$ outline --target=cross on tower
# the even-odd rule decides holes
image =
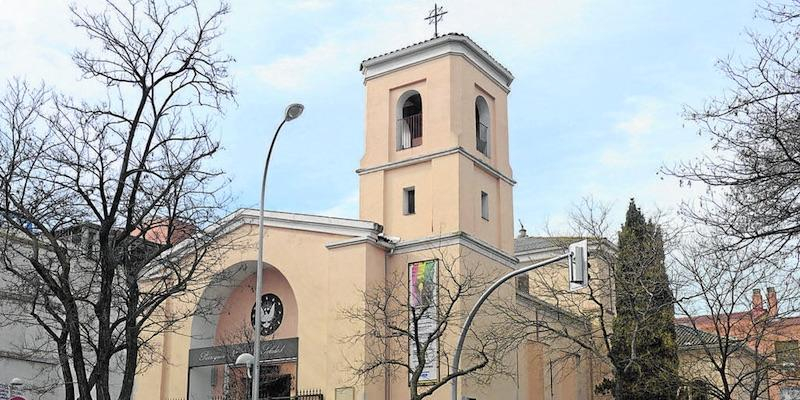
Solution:
[[[438,23],[442,20],[444,15],[448,13],[445,11],[443,6],[438,6],[435,2],[433,10],[430,11],[429,16],[424,19],[429,21],[429,25],[432,24],[434,25],[434,30],[435,36],[433,37],[438,37]]]

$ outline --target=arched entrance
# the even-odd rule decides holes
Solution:
[[[255,309],[255,260],[233,265],[218,273],[203,293],[197,304],[199,314],[192,319],[190,346],[187,395],[189,399],[199,399],[224,398],[228,399],[249,398],[249,375],[246,368],[234,365],[236,358],[243,353],[252,353],[253,330],[252,319]],[[294,292],[286,277],[274,266],[264,264],[263,292],[269,300],[261,317],[267,323],[262,325],[261,358],[262,393],[264,397],[289,396],[297,391],[297,358],[299,345],[297,336],[298,310]]]

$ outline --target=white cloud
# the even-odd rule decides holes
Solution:
[[[308,90],[319,80],[335,80],[353,72],[354,62],[379,54],[394,50],[431,37],[433,29],[422,20],[432,5],[426,1],[411,2],[375,4],[362,8],[362,12],[349,19],[339,19],[340,25],[327,28],[326,33],[315,46],[306,49],[299,53],[286,55],[266,64],[252,66],[251,71],[259,80],[276,89],[283,90]],[[440,32],[465,32],[485,48],[504,48],[506,54],[496,56],[505,61],[506,56],[523,59],[532,56],[532,52],[543,45],[579,32],[580,20],[589,10],[584,2],[552,2],[540,0],[533,1],[510,0],[493,7],[487,7],[485,2],[478,0],[470,0],[447,5],[448,14],[440,26]],[[318,0],[308,0],[292,5],[291,11],[302,12],[306,7],[315,10],[332,8],[330,1]],[[324,69],[324,74],[319,74],[320,68]]]
[[[45,79],[62,78],[70,71],[75,71],[70,59],[69,50],[69,40],[77,38],[67,16],[68,10],[65,3],[48,4],[31,1],[3,2],[4,13],[0,13],[0,46],[4,54],[0,63],[0,76],[6,79],[15,76],[37,81]]]
[[[340,199],[336,204],[326,209],[321,210],[315,213],[321,215],[348,218],[358,218],[359,200],[359,191],[357,190],[352,192],[345,197]]]
[[[452,12],[445,17],[445,27],[447,31],[463,32],[489,38],[510,49],[509,54],[518,53],[523,56],[530,56],[532,51],[543,45],[584,32],[583,18],[591,13],[592,2],[581,1],[511,0],[494,2],[491,6],[483,0],[467,0],[449,5]]]
[[[333,5],[333,0],[292,0],[294,1],[284,3],[290,8],[296,10],[309,11],[317,11],[329,8]]]
[[[630,111],[612,114],[616,121],[609,129],[624,134],[618,139],[609,141],[609,145],[599,153],[598,161],[603,167],[618,169],[636,166],[652,168],[653,156],[664,156],[660,153],[664,143],[671,143],[667,138],[676,122],[676,117],[667,112],[667,100],[651,97],[631,97],[625,100],[625,104],[630,106]]]
[[[252,67],[252,71],[259,80],[274,88],[289,91],[298,91],[310,88],[315,79],[327,79],[334,70],[326,70],[324,74],[318,73],[321,67],[328,68],[340,58],[341,49],[338,44],[328,41],[308,49],[301,54],[288,56],[280,58],[271,63]]]
[[[525,226],[528,231],[527,235],[554,236],[567,236],[575,234],[570,224],[571,220],[565,209],[561,211],[549,214],[541,224],[541,226]]]
[[[634,113],[623,116],[615,125],[614,128],[627,134],[633,136],[639,136],[651,133],[660,127],[657,117],[660,112],[662,112],[663,106],[662,101],[658,99],[650,97],[631,97],[624,102],[631,105],[634,109]]]
[[[9,79],[18,78],[37,84],[41,82],[61,93],[84,99],[96,99],[103,98],[107,91],[105,84],[93,79],[84,79],[72,59],[73,52],[77,49],[88,49],[94,51],[103,51],[97,42],[89,39],[85,31],[74,26],[72,22],[72,14],[69,7],[72,2],[31,0],[27,1],[0,1],[3,11],[0,15],[0,48],[3,52],[3,56],[0,60],[0,84]],[[95,12],[103,10],[107,7],[104,0],[82,0],[75,3],[79,11],[88,10]]]
[[[648,133],[652,131],[654,122],[654,117],[649,110],[641,110],[629,118],[616,124],[615,128],[631,135],[640,135]]]
[[[608,167],[616,167],[616,168],[629,166],[632,162],[630,155],[626,155],[625,152],[619,149],[611,148],[607,148],[601,152],[599,161],[603,166]]]

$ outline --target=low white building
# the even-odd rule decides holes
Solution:
[[[56,352],[42,347],[49,342],[42,336],[46,333],[40,328],[21,321],[31,317],[26,315],[27,309],[19,304],[26,300],[19,294],[15,292],[14,287],[9,287],[6,280],[0,280],[0,310],[3,315],[0,319],[0,399],[9,398],[13,395],[21,395],[27,399],[39,399],[43,400],[64,398],[64,387]]]

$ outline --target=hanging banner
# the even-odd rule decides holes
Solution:
[[[439,342],[438,338],[430,340],[430,336],[434,333],[438,324],[438,259],[418,262],[409,263],[408,267],[409,279],[409,308],[414,311],[409,317],[410,331],[414,329],[414,323],[413,314],[418,317],[417,327],[418,331],[417,340],[410,340],[409,347],[410,367],[415,370],[419,364],[417,353],[417,343],[423,345],[429,341],[424,358],[424,367],[419,380],[420,384],[437,382],[439,378]]]

